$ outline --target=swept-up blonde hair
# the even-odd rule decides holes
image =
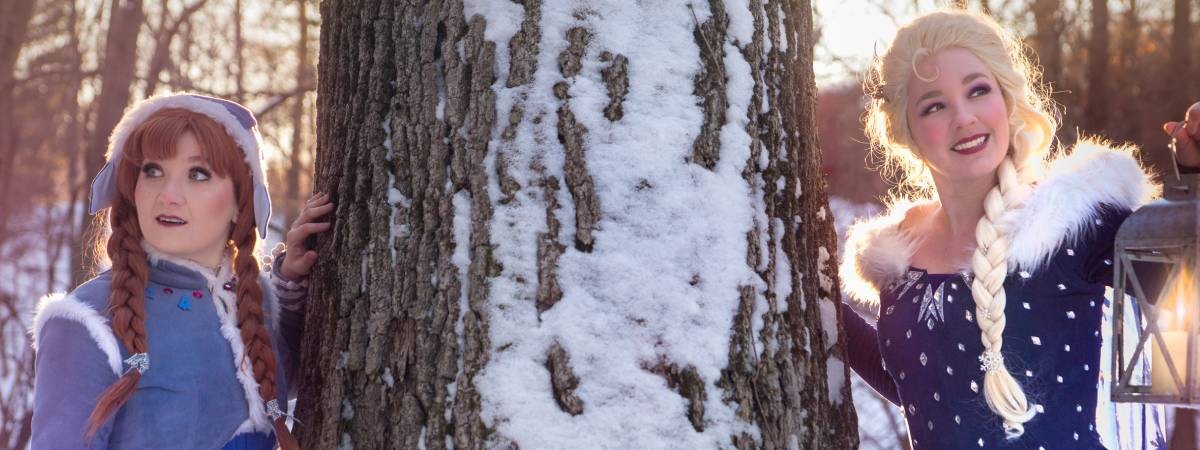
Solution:
[[[999,366],[985,372],[983,393],[989,408],[1002,418],[1007,437],[1013,439],[1024,433],[1023,425],[1036,414],[1022,388],[1003,365],[1002,353],[1006,298],[1003,283],[1007,275],[1008,236],[995,226],[1004,212],[1022,203],[1032,190],[1032,184],[1042,176],[1058,124],[1047,86],[1042,85],[1040,73],[1026,55],[1025,46],[988,16],[964,11],[937,11],[919,17],[900,29],[891,45],[877,60],[865,80],[864,87],[870,98],[865,123],[873,154],[883,158],[885,171],[898,182],[893,196],[904,201],[933,196],[934,188],[929,169],[915,150],[906,112],[909,95],[906,86],[919,60],[949,48],[961,48],[970,52],[986,66],[998,83],[1006,105],[1010,127],[1009,148],[997,171],[997,182],[984,199],[985,213],[976,226],[976,247],[970,264],[975,276],[970,288],[976,304],[976,315],[986,358]]]

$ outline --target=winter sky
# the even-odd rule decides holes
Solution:
[[[918,14],[916,7],[922,12],[930,11],[937,6],[933,2],[918,0],[915,8],[913,0],[816,0],[814,19],[821,32],[821,41],[816,45],[814,67],[817,86],[822,87],[851,81],[855,71],[861,71],[867,67],[876,52],[882,52],[889,43],[897,28],[897,24],[906,22]]]

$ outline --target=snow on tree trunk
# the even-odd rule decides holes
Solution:
[[[337,205],[332,236],[319,243],[322,258],[313,274],[302,354],[298,434],[305,448],[854,448],[858,442],[836,305],[835,238],[815,135],[810,2],[702,1],[604,2],[459,0],[412,2],[331,0],[323,2],[318,95],[317,191],[331,192]]]

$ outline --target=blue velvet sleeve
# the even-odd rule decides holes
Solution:
[[[31,449],[74,449],[87,448],[101,450],[108,448],[108,436],[114,426],[111,421],[98,430],[90,443],[84,440],[88,418],[94,408],[101,393],[117,380],[105,356],[82,324],[65,319],[49,319],[40,331],[39,348],[35,356],[34,406],[32,424]]]
[[[884,368],[877,338],[877,330],[869,324],[855,311],[847,305],[842,302],[841,310],[847,338],[846,354],[851,368],[878,393],[894,404],[899,405],[900,401],[896,385],[894,381]]]
[[[1128,210],[1105,205],[1101,205],[1082,236],[1082,241],[1078,246],[1083,255],[1082,266],[1082,274],[1084,279],[1091,283],[1102,283],[1111,287],[1113,280],[1113,273],[1116,262],[1113,256],[1116,235],[1121,225],[1132,212]]]
[[[1105,205],[1099,208],[1099,212],[1092,222],[1090,230],[1084,234],[1086,242],[1079,246],[1084,253],[1083,266],[1083,277],[1090,283],[1102,284],[1111,287],[1114,283],[1115,266],[1120,263],[1114,254],[1116,236],[1120,227],[1132,212],[1128,210]],[[1170,272],[1170,266],[1157,263],[1134,261],[1133,270],[1137,275],[1146,295],[1151,299],[1156,299],[1162,286]],[[1133,291],[1128,294],[1134,295]]]

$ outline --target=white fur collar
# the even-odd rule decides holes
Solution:
[[[122,360],[117,340],[109,325],[109,321],[89,306],[74,296],[61,293],[53,293],[45,296],[38,301],[29,333],[31,337],[33,350],[37,351],[41,331],[49,320],[57,318],[69,320],[83,325],[93,340],[104,354],[114,374],[118,376],[122,375]]]
[[[997,225],[1010,233],[1008,262],[1010,273],[1020,270],[1035,272],[1043,267],[1060,246],[1077,238],[1097,211],[1097,205],[1106,204],[1133,210],[1159,195],[1160,189],[1133,156],[1136,149],[1128,146],[1114,147],[1093,141],[1080,141],[1067,155],[1050,162],[1046,175],[1023,205],[1006,212]],[[845,292],[854,299],[876,310],[879,291],[900,277],[907,271],[918,240],[898,228],[910,208],[936,200],[924,199],[916,201],[904,201],[893,205],[882,215],[856,223],[848,232],[839,273]]]

